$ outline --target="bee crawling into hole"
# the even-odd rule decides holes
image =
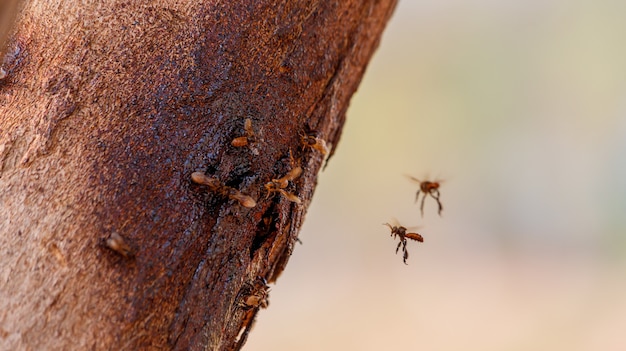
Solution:
[[[265,188],[269,196],[271,193],[278,192],[288,200],[295,203],[300,204],[301,202],[300,198],[293,194],[286,191],[285,189],[289,184],[289,182],[294,180],[302,174],[302,169],[300,166],[296,166],[296,167],[290,170],[287,174],[280,178],[276,179],[272,179],[272,181],[265,184]]]
[[[252,197],[243,194],[236,189],[230,187],[223,184],[216,178],[207,176],[204,172],[197,171],[191,174],[191,179],[194,183],[207,186],[209,190],[218,194],[221,196],[229,198],[238,201],[241,206],[248,208],[252,208],[256,206],[256,201]]]
[[[133,249],[127,243],[125,239],[120,235],[116,232],[113,232],[105,241],[104,243],[106,247],[122,256],[126,258],[132,258],[135,254]]]
[[[420,242],[423,242],[423,238],[420,234],[416,233],[407,233],[408,229],[396,223],[393,225],[386,223],[382,224],[389,227],[391,231],[391,236],[395,237],[399,237],[400,242],[398,244],[396,248],[396,255],[402,245],[403,257],[403,262],[407,265],[407,260],[409,256],[406,246],[407,246],[407,239],[409,239]]]
[[[439,189],[441,181],[422,181],[414,177],[406,175],[408,178],[419,185],[419,188],[416,194],[415,202],[417,202],[419,198],[420,193],[422,193],[422,199],[420,207],[422,218],[424,214],[424,208],[425,198],[429,195],[437,201],[438,207],[438,213],[440,216],[443,209],[440,199]]]

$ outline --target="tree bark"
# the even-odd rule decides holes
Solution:
[[[395,0],[297,1],[127,1],[25,0],[2,63],[7,75],[0,82],[0,349],[23,350],[163,350],[228,350],[240,347],[258,309],[265,304],[254,297],[258,281],[274,282],[288,261],[324,159],[321,148],[306,146],[305,134],[336,147],[350,98],[355,91],[395,4]],[[299,167],[303,170],[299,176],[268,193],[266,185]],[[214,187],[193,183],[190,175],[198,170],[220,184]],[[254,207],[243,205],[234,194],[249,196],[256,202]],[[246,145],[232,146],[232,140],[244,136]],[[287,199],[289,195],[300,198],[301,205]],[[252,128],[244,128],[248,118]]]

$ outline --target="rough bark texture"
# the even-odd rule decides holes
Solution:
[[[253,310],[240,307],[243,291],[260,276],[274,282],[290,256],[324,158],[319,151],[301,146],[301,133],[310,132],[336,146],[349,102],[395,5],[395,0],[297,1],[127,1],[25,0],[2,65],[8,75],[0,81],[0,350],[137,350],[141,349],[222,350],[235,349],[239,332],[252,322]],[[257,200],[257,205],[250,209],[190,181],[190,175],[198,170]],[[304,173],[285,189],[302,199],[301,206],[276,193],[267,196],[264,185],[300,164]],[[134,255],[126,257],[106,248],[105,242],[115,232],[125,239]],[[231,140],[244,134],[244,120],[250,118],[256,139],[253,145],[233,148]]]

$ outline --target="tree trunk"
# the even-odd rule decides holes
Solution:
[[[229,350],[242,346],[257,309],[264,306],[263,279],[274,282],[288,261],[324,159],[322,141],[332,148],[337,145],[350,97],[356,89],[395,4],[395,0],[297,1],[124,1],[25,0],[2,63],[6,75],[0,83],[0,350],[146,350]]]

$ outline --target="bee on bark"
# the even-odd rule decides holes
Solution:
[[[311,134],[301,134],[301,142],[304,147],[309,147],[320,152],[324,157],[329,153],[329,149],[325,141],[321,138]]]
[[[286,191],[285,189],[289,184],[289,182],[294,180],[302,174],[302,168],[299,166],[294,167],[287,174],[280,178],[276,179],[272,179],[272,181],[265,184],[265,188],[268,193],[268,197],[271,193],[278,192],[288,200],[295,203],[300,204],[301,202],[300,198],[293,194]]]
[[[248,282],[245,283],[239,293],[239,297],[238,306],[243,309],[260,308],[267,308],[269,305],[268,297],[269,299],[269,287],[265,278],[258,276],[252,283]]]
[[[114,231],[105,241],[105,246],[111,250],[126,258],[130,258],[134,256],[134,250],[128,245],[123,237]]]
[[[417,203],[421,192],[422,194],[422,199],[420,207],[422,218],[424,214],[424,209],[425,197],[430,196],[435,199],[438,205],[438,213],[440,216],[443,209],[440,199],[439,187],[441,182],[439,181],[422,181],[416,178],[411,176],[406,176],[411,180],[419,184],[419,188],[416,194],[415,202]]]
[[[248,145],[256,141],[256,139],[254,131],[252,127],[252,122],[250,118],[247,118],[244,123],[245,136],[241,136],[236,138],[231,141],[231,145],[235,147],[243,147]]]
[[[407,265],[407,260],[409,256],[406,246],[407,246],[407,239],[409,239],[420,242],[423,242],[423,238],[420,234],[416,233],[407,233],[408,229],[396,223],[393,225],[386,223],[382,224],[389,227],[391,231],[391,235],[395,240],[396,235],[400,240],[396,248],[396,255],[398,252],[401,246],[402,247],[403,255],[403,262]]]
[[[256,206],[256,201],[252,197],[243,194],[235,188],[230,187],[223,184],[216,178],[208,176],[202,172],[198,171],[191,174],[191,179],[194,183],[207,186],[211,192],[217,193],[218,195],[232,199],[238,201],[241,206],[248,208],[252,208]]]
[[[245,311],[245,315],[242,321],[241,327],[234,350],[240,350],[247,338],[247,337],[255,322],[255,318],[259,310],[263,308],[267,308],[269,304],[269,288],[266,279],[259,276],[252,283],[248,282],[245,283],[238,294],[237,300],[237,306]]]

